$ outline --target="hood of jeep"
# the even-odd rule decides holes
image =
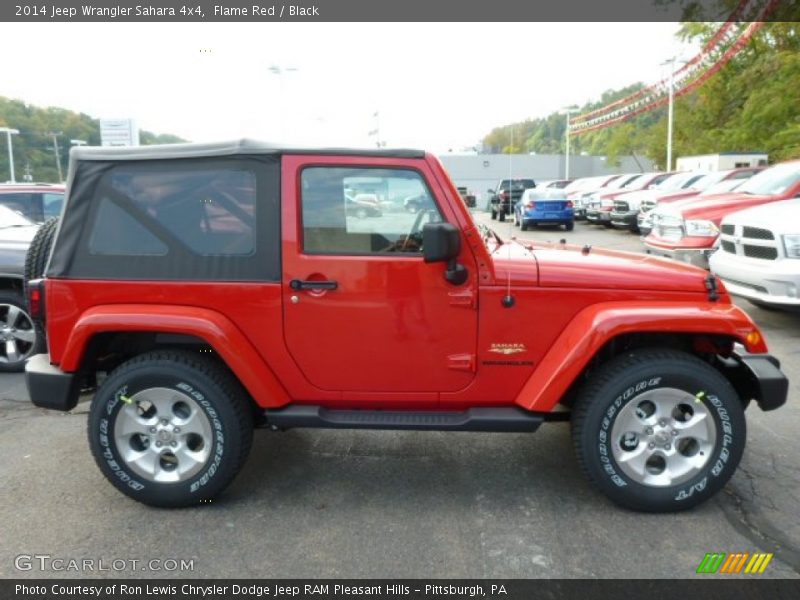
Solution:
[[[512,285],[537,285],[543,287],[553,287],[595,289],[610,289],[705,292],[706,271],[686,264],[652,256],[593,247],[586,253],[580,245],[512,241],[495,249],[493,253],[497,278],[501,281],[510,280]]]

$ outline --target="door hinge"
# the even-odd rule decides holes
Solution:
[[[448,293],[449,303],[452,306],[460,306],[468,308],[475,308],[476,304],[476,295],[472,289],[463,289],[465,290],[452,291]]]
[[[455,354],[448,356],[448,368],[452,370],[458,370],[462,371],[475,372],[476,368],[476,354]]]

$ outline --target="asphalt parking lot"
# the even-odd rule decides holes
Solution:
[[[658,578],[691,577],[706,552],[775,552],[764,577],[800,577],[800,399],[800,314],[765,311],[737,301],[754,317],[793,384],[787,406],[771,413],[748,409],[748,445],[741,465],[727,489],[699,508],[679,514],[647,515],[621,510],[588,486],[574,460],[567,424],[546,424],[535,434],[501,434],[296,430],[280,433],[258,430],[248,464],[229,490],[214,503],[188,510],[150,509],[123,496],[109,485],[94,464],[86,444],[86,401],[67,415],[35,408],[28,402],[22,375],[0,374],[0,523],[0,577],[155,576],[286,578],[293,577],[464,577],[511,578],[538,577],[629,577]],[[509,223],[496,225],[499,234],[641,251],[637,236],[579,223],[573,232],[545,229],[521,232]],[[58,559],[128,560],[126,569],[87,573],[15,568],[16,556],[42,553]],[[193,560],[193,571],[141,570],[149,559]]]

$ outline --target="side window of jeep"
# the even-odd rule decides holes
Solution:
[[[169,169],[133,166],[116,168],[111,174],[107,194],[101,194],[93,228],[89,240],[89,250],[94,254],[117,255],[165,255],[168,251],[167,245],[158,236],[159,231],[177,240],[195,254],[203,256],[215,255],[222,256],[251,255],[255,249],[255,218],[256,202],[255,175],[247,170],[233,169]]]
[[[335,254],[360,255],[392,253],[419,254],[422,250],[422,229],[425,223],[442,221],[442,217],[431,192],[420,174],[414,170],[402,169],[324,167],[308,167],[301,172],[301,190],[303,241],[303,251],[310,254]]]

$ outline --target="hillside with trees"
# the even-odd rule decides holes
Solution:
[[[52,133],[57,133],[56,139],[63,172],[66,177],[70,140],[84,140],[90,145],[100,145],[99,120],[88,115],[56,107],[43,108],[27,104],[20,100],[0,96],[0,127],[8,127],[19,130],[20,133],[12,138],[16,180],[22,182],[26,172],[30,173],[33,180],[39,182],[58,182],[58,173]],[[176,136],[167,134],[158,135],[147,131],[140,131],[140,143],[144,145],[164,143],[174,143],[186,141]],[[10,178],[6,146],[6,134],[0,133],[0,183]]]
[[[766,151],[772,162],[800,157],[800,26],[792,21],[765,24],[738,55],[694,92],[676,99],[673,143],[675,156],[734,151]],[[624,155],[645,156],[663,167],[666,153],[667,108],[663,107],[606,128],[571,137],[571,152],[607,156],[611,162]],[[563,153],[565,149],[565,115],[554,113],[546,117],[494,128],[482,141],[489,151],[507,153]],[[718,27],[718,23],[685,23],[678,36],[705,44]],[[580,107],[580,112],[584,113],[629,95],[642,87],[642,82],[623,89],[607,91],[596,101]]]

